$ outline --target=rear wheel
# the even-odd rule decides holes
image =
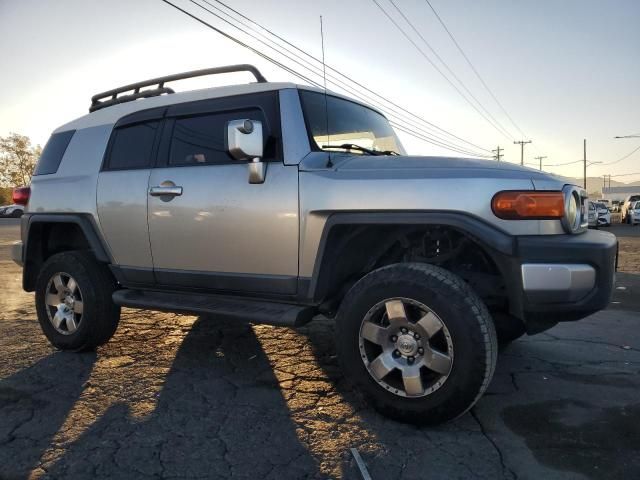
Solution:
[[[116,331],[120,315],[120,307],[113,303],[111,296],[116,286],[113,278],[105,265],[98,263],[90,252],[72,251],[55,254],[47,260],[40,271],[36,284],[36,306],[39,322],[45,335],[52,344],[59,349],[78,351],[92,349],[107,342]]]
[[[410,263],[393,265],[376,270],[363,278],[349,291],[338,312],[336,331],[337,350],[345,374],[381,413],[401,421],[420,424],[438,423],[458,417],[470,409],[486,389],[492,377],[497,358],[497,342],[495,330],[489,313],[477,294],[459,277],[441,268],[425,264]]]

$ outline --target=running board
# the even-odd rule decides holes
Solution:
[[[312,307],[262,301],[250,300],[242,297],[171,292],[147,291],[124,289],[113,292],[112,298],[116,304],[125,307],[137,308],[179,313],[198,314],[211,314],[221,317],[240,320],[253,323],[261,323],[279,326],[296,327],[308,323],[317,312],[316,308]]]

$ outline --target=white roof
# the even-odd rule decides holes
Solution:
[[[225,86],[194,90],[144,98],[107,107],[100,109],[71,121],[57,128],[53,133],[70,130],[86,128],[104,125],[110,125],[115,123],[124,116],[140,110],[201,100],[261,92],[294,88],[320,92],[324,91],[313,87],[286,82],[268,82],[264,83],[254,83]],[[340,97],[366,106],[375,110],[375,108],[351,98],[332,92],[328,92],[330,95]]]

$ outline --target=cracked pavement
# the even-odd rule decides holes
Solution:
[[[6,221],[0,227],[0,282],[8,293],[0,297],[0,479],[52,478],[278,478],[361,478],[348,448],[358,448],[373,479],[562,478],[638,478],[640,474],[640,309],[638,305],[640,236],[625,237],[618,285],[611,308],[576,323],[562,324],[545,333],[521,339],[500,354],[495,377],[487,393],[470,412],[458,420],[435,428],[419,428],[388,420],[374,412],[342,379],[334,352],[332,322],[321,318],[298,330],[219,321],[215,319],[124,309],[118,332],[110,342],[93,353],[78,354],[57,352],[47,343],[36,320],[32,294],[22,293],[20,271],[8,258],[8,240],[17,234],[17,226]]]

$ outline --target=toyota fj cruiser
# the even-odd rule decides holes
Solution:
[[[79,351],[105,344],[116,331],[122,306],[202,314],[295,327],[321,314],[335,319],[336,349],[345,374],[377,409],[394,418],[415,423],[436,423],[457,417],[471,408],[488,386],[496,364],[498,343],[546,330],[558,322],[579,319],[608,306],[614,278],[617,242],[612,234],[587,230],[586,191],[545,173],[502,162],[406,155],[388,120],[374,108],[335,94],[287,83],[268,83],[253,66],[242,65],[189,72],[132,84],[93,96],[89,114],[56,129],[45,147],[28,190],[19,192],[27,206],[21,225],[22,241],[13,247],[14,260],[23,266],[23,289],[34,292],[38,318],[45,335],[57,349]],[[256,83],[176,93],[164,84],[182,78],[244,70],[256,76]]]

